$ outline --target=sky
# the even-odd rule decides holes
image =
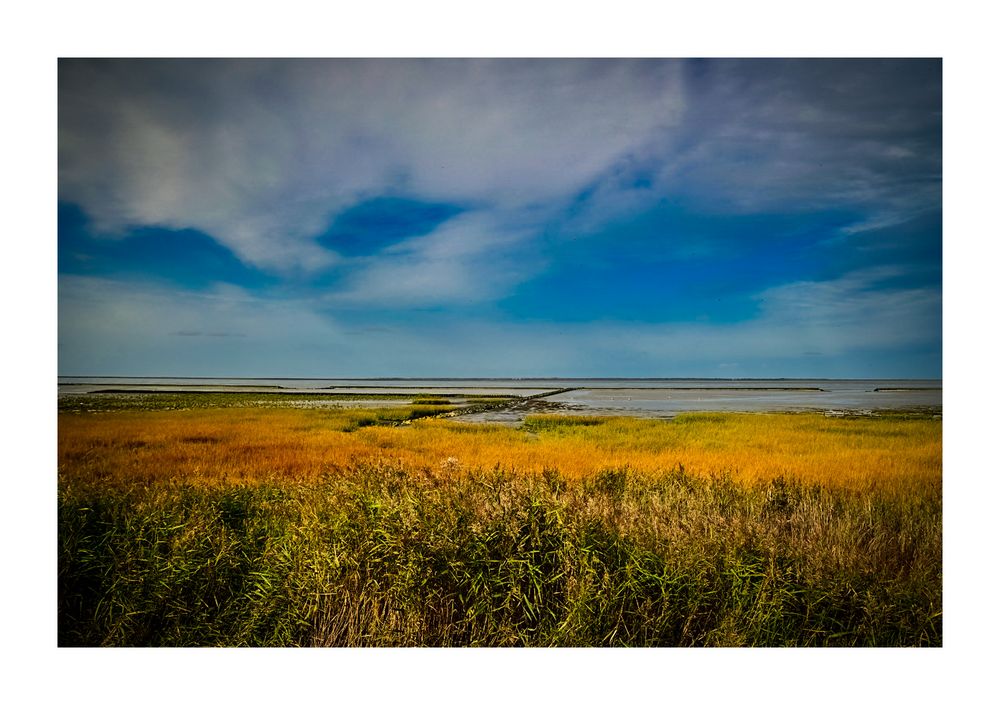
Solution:
[[[942,356],[942,80],[940,60],[373,60],[64,60],[59,61],[58,360],[60,375],[292,377],[805,377],[940,378]]]

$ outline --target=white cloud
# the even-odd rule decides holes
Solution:
[[[426,236],[409,239],[386,249],[379,256],[365,259],[347,279],[346,287],[326,297],[332,304],[378,306],[400,309],[442,304],[470,305],[493,299],[513,285],[535,274],[540,261],[514,256],[532,233],[532,225],[526,221],[516,228],[514,217],[481,212],[461,214],[448,221]]]
[[[898,363],[911,353],[940,345],[941,291],[934,289],[878,289],[899,272],[873,268],[828,282],[800,281],[760,293],[761,316],[744,322],[727,324],[539,323],[494,322],[450,314],[408,320],[404,315],[379,324],[377,332],[359,331],[319,311],[329,305],[317,300],[278,301],[258,298],[236,287],[218,287],[204,295],[76,277],[63,277],[60,286],[60,374],[165,374],[323,376],[600,375],[612,370],[622,375],[707,376],[741,369],[760,375],[769,369],[780,375],[840,374],[845,370],[858,370],[857,357],[882,364],[882,375],[898,374]],[[926,374],[927,362],[909,369],[910,373]],[[178,332],[200,332],[199,336],[181,336]]]
[[[95,370],[111,374],[205,374],[209,375],[280,374],[286,364],[299,364],[322,349],[332,350],[344,336],[343,328],[298,301],[269,300],[256,297],[234,285],[218,285],[205,292],[180,291],[175,289],[85,277],[62,276],[59,283],[59,344],[60,370],[70,374]]]
[[[731,62],[687,65],[676,62],[590,61],[69,61],[60,64],[60,198],[81,205],[105,236],[116,237],[133,224],[200,229],[231,249],[241,259],[309,288],[312,272],[340,266],[337,284],[323,294],[281,301],[221,287],[204,294],[64,277],[60,292],[60,332],[67,369],[127,373],[140,361],[159,372],[201,370],[221,374],[299,370],[299,374],[563,374],[593,374],[601,369],[644,374],[686,374],[731,363],[735,350],[744,361],[808,355],[816,359],[940,341],[940,289],[879,289],[895,273],[868,271],[825,282],[799,281],[760,293],[760,317],[740,324],[517,324],[462,321],[457,310],[495,316],[486,305],[545,268],[544,254],[568,246],[545,237],[593,233],[612,220],[634,217],[663,202],[697,213],[790,212],[839,208],[867,219],[842,229],[844,239],[866,238],[871,231],[940,207],[939,99],[925,84],[934,72],[918,61],[916,81],[905,62],[877,63],[848,71],[843,64]],[[369,257],[342,257],[315,242],[334,215],[364,200],[388,194],[459,205],[466,210],[426,235],[412,237]],[[392,330],[375,336],[353,335],[332,318],[370,307],[373,325],[389,312],[448,307],[431,331],[390,319]],[[711,247],[710,238],[665,237],[676,253]]]
[[[342,61],[62,62],[60,70],[60,198],[82,204],[99,229],[114,232],[132,225],[194,227],[209,233],[250,264],[281,271],[309,271],[332,265],[334,257],[312,241],[333,215],[360,199],[395,190],[418,197],[512,210],[568,197],[629,153],[642,149],[661,128],[677,123],[682,107],[675,63],[555,61]]]

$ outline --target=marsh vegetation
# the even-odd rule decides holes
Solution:
[[[941,420],[909,417],[828,418],[813,414],[693,414],[670,421],[533,415],[519,428],[458,423],[429,417],[443,406],[423,403],[377,409],[209,408],[59,415],[59,642],[63,645],[496,645],[769,645],[917,646],[941,644]]]

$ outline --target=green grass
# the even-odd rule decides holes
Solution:
[[[893,498],[777,480],[745,487],[724,476],[698,477],[679,468],[652,475],[617,469],[578,479],[551,472],[531,474],[484,470],[452,476],[385,463],[361,465],[308,483],[205,486],[174,480],[149,484],[62,480],[59,489],[59,644],[133,646],[417,646],[746,646],[940,646],[941,638],[941,499],[936,491]]]
[[[606,422],[606,418],[586,416],[556,415],[533,415],[526,418],[522,425],[523,430],[535,433],[546,432],[553,432],[558,433],[570,429],[589,426],[600,426]]]
[[[284,407],[327,405],[364,401],[410,402],[415,405],[442,406],[455,404],[456,399],[466,400],[466,403],[492,406],[509,402],[512,398],[477,395],[470,396],[442,394],[438,395],[342,393],[238,392],[222,392],[160,391],[154,392],[108,391],[83,394],[67,394],[59,397],[59,411],[67,413],[192,409],[211,408]]]
[[[395,425],[438,414],[454,409],[454,406],[413,402],[409,405],[394,407],[381,407],[366,409],[350,409],[345,412],[340,410],[330,416],[332,421],[330,427],[336,424],[337,429],[350,432],[364,427],[375,426]]]

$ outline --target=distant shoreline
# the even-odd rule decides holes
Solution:
[[[292,392],[299,394],[308,394],[331,395],[331,390],[344,388],[342,387],[290,388],[274,385],[228,385],[136,384],[127,389],[119,388],[105,388],[95,389],[91,393],[195,393],[263,393],[261,394]],[[672,391],[747,391],[758,392],[762,391],[783,392],[828,392],[820,387],[719,387],[677,387],[663,388]],[[606,391],[644,391],[650,388],[618,387],[599,387]],[[925,388],[887,389],[877,388],[872,391],[912,391],[937,390],[934,388]],[[397,385],[391,388],[402,390],[427,389],[427,387]],[[349,389],[385,389],[385,387],[357,385]],[[467,389],[467,387],[437,386],[433,388],[444,390]],[[101,386],[82,383],[72,383],[64,386]],[[508,387],[512,389],[535,389],[532,387]],[[589,389],[584,386],[575,389]],[[570,391],[564,389],[554,391]]]
[[[824,377],[336,377],[226,376],[125,375],[58,375],[58,379],[164,379],[187,380],[242,380],[337,381],[370,381],[374,382],[395,381],[454,381],[458,382],[487,381],[511,382],[518,381],[591,381],[608,382],[612,381],[675,382],[679,381],[744,382],[764,381],[769,382],[818,381],[843,382],[891,381],[940,382],[941,378],[874,377],[867,378],[855,377],[832,378]]]

